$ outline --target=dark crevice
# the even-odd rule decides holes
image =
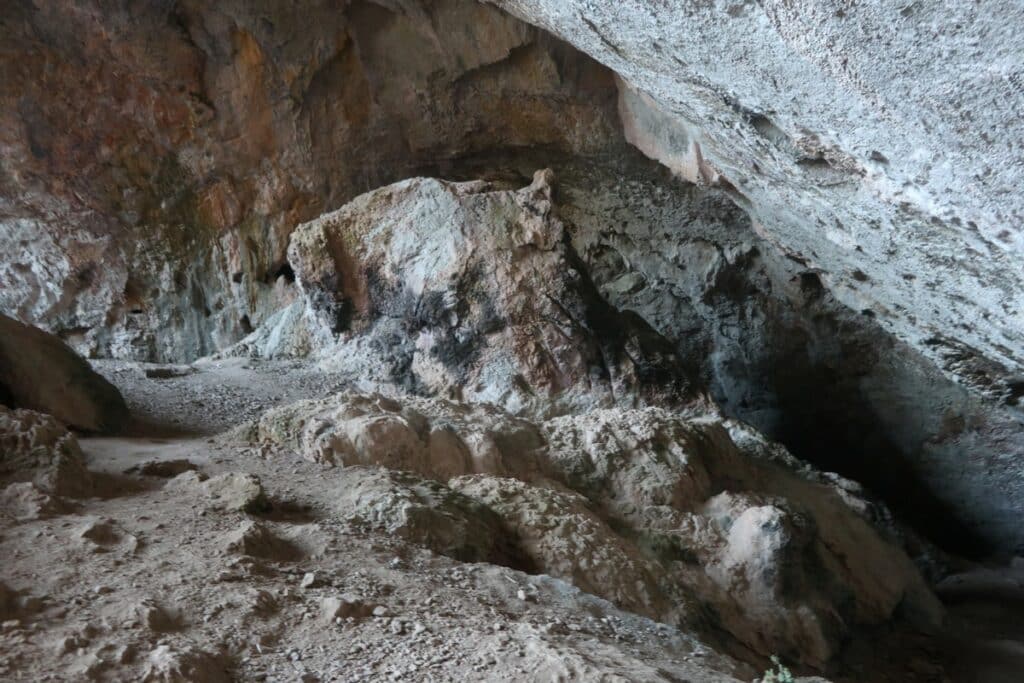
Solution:
[[[267,274],[266,281],[271,284],[282,278],[288,283],[294,283],[296,278],[295,272],[291,266],[286,260],[275,268],[272,268]]]

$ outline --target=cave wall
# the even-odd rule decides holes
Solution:
[[[637,313],[675,344],[725,412],[745,419],[808,459],[862,480],[925,527],[958,530],[965,549],[1021,550],[1024,538],[1017,524],[1024,499],[1021,424],[1021,283],[1019,209],[1011,192],[1020,164],[1019,134],[1004,113],[1021,95],[1008,35],[1012,6],[983,17],[974,6],[879,5],[717,2],[690,5],[504,0],[491,3],[530,22],[468,0],[303,1],[301,11],[270,2],[17,1],[0,20],[0,310],[57,333],[87,355],[166,361],[191,360],[236,342],[298,296],[286,252],[293,228],[379,185],[415,175],[524,181],[541,166],[555,168],[558,208],[572,227],[573,244],[611,305]],[[918,64],[923,42],[941,22],[947,36],[921,52],[933,60]]]
[[[924,354],[893,336],[869,312],[850,310],[828,289],[818,272],[774,247],[754,230],[749,216],[732,201],[728,191],[667,182],[654,170],[639,161],[618,166],[614,172],[569,167],[561,169],[560,213],[575,226],[573,242],[603,294],[616,308],[635,311],[669,339],[725,413],[738,417],[786,444],[796,455],[861,482],[932,539],[951,550],[972,555],[1020,549],[1020,501],[1024,495],[1020,464],[1024,459],[1024,421],[1017,406],[997,402],[953,379]]]
[[[567,154],[598,155],[623,144],[615,110],[616,88],[610,73],[585,56],[494,8],[465,1],[304,3],[301,12],[277,2],[13,2],[0,25],[0,247],[7,256],[0,267],[0,308],[57,333],[86,354],[166,361],[194,359],[238,339],[290,299],[285,251],[293,227],[365,191],[459,156],[520,148],[550,148]]]

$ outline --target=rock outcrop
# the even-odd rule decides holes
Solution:
[[[4,76],[0,91],[0,252],[0,309],[56,332],[85,353],[155,361],[189,361],[229,345],[262,323],[294,295],[285,250],[293,227],[366,191],[409,176],[458,168],[475,160],[535,148],[593,157],[625,143],[618,131],[613,74],[576,51],[496,9],[468,0],[429,2],[307,2],[287,8],[275,2],[180,2],[113,9],[92,0],[73,3],[49,2],[11,6],[0,29]]]
[[[412,472],[426,477],[446,479],[470,473],[488,473],[528,480],[543,475],[542,462],[534,453],[544,446],[543,435],[534,423],[485,404],[476,405],[415,397],[403,397],[399,400],[377,395],[346,393],[325,399],[299,402],[267,411],[258,421],[252,431],[257,440],[287,448],[314,462],[337,466],[368,465]]]
[[[84,463],[83,456],[76,438],[67,429],[51,416],[28,410],[10,410],[0,405],[0,483],[30,482],[41,490],[61,496],[86,496],[92,494],[94,489],[93,480]]]
[[[363,195],[336,212],[300,226],[293,234],[288,256],[307,307],[306,323],[329,355],[331,368],[353,367],[353,376],[378,379],[419,391],[473,401],[493,402],[515,411],[550,409],[551,405],[632,405],[645,402],[679,405],[696,394],[672,345],[636,314],[616,310],[601,297],[569,243],[566,228],[553,209],[551,171],[538,171],[531,186],[513,192],[484,182],[450,183],[428,179],[412,179]],[[360,350],[376,351],[369,362]]]
[[[339,491],[336,512],[351,522],[427,547],[436,552],[466,562],[492,562],[508,566],[522,565],[516,549],[514,532],[505,526],[501,517],[486,505],[435,480],[421,478],[407,472],[375,468],[352,468],[343,490]]]
[[[340,341],[326,367],[344,371],[358,387],[372,391],[424,391],[494,401],[529,413],[670,397],[665,391],[651,392],[643,374],[615,373],[618,348],[643,370],[645,357],[614,337],[626,328],[609,324],[573,330],[591,338],[614,371],[609,375],[624,374],[628,382],[583,379],[586,362],[569,364],[576,385],[552,392],[547,373],[521,372],[522,383],[491,368],[520,368],[531,334],[522,312],[541,313],[547,320],[558,320],[537,306],[534,290],[607,301],[620,319],[657,332],[638,336],[656,351],[654,369],[666,368],[696,391],[707,390],[724,411],[783,441],[802,457],[863,482],[926,533],[966,554],[1019,544],[1018,495],[1006,497],[994,493],[1022,490],[1024,480],[1003,465],[1009,451],[1024,455],[1024,420],[1012,406],[999,406],[945,376],[912,348],[893,339],[873,317],[847,309],[829,291],[815,270],[786,257],[751,231],[749,220],[719,192],[657,185],[657,175],[632,178],[592,168],[566,167],[555,199],[527,188],[516,193],[480,183],[455,184],[416,179],[370,194],[298,230],[292,256],[305,294],[228,353],[266,357],[314,354]],[[571,246],[513,261],[513,249],[485,226],[498,223],[497,212],[464,212],[479,202],[500,203],[503,215],[531,218],[524,205],[540,209],[548,230],[570,236]],[[586,277],[568,282],[561,268],[550,268],[558,252]],[[361,234],[350,258],[328,237]],[[581,336],[554,336],[555,347],[579,349]],[[488,329],[488,322],[507,322],[507,329]],[[339,314],[349,327],[335,334]],[[449,283],[438,263],[456,274]],[[513,264],[504,270],[474,264]]]
[[[962,554],[1024,554],[1024,279],[1022,218],[1024,70],[1018,33],[1024,10],[1013,4],[785,0],[674,2],[559,0],[252,0],[9,2],[0,21],[0,521],[12,571],[0,583],[0,621],[13,655],[0,657],[0,676],[35,676],[56,656],[72,677],[181,681],[296,675],[303,680],[407,676],[423,664],[443,677],[535,667],[551,678],[693,679],[691,634],[747,664],[720,668],[748,681],[775,655],[809,670],[862,673],[846,643],[864,634],[924,638],[943,615],[920,570],[941,553],[904,524]],[[69,432],[116,432],[130,417],[123,397],[80,356],[164,363],[128,374],[118,362],[94,365],[125,385],[147,418],[204,432],[202,439],[134,448],[150,462],[125,469],[128,450]],[[480,652],[423,661],[418,653],[469,636]],[[82,586],[133,559],[132,584]],[[43,628],[83,620],[40,659]],[[15,589],[53,570],[45,600]],[[566,627],[544,601],[580,616]],[[263,413],[222,439],[204,437]],[[83,511],[65,524],[47,518]]]
[[[869,311],[851,310],[840,302],[819,270],[755,236],[750,220],[720,192],[689,186],[658,186],[655,179],[564,169],[560,176],[557,210],[573,228],[573,243],[602,294],[614,307],[635,311],[675,344],[679,354],[726,414],[746,420],[806,460],[860,482],[888,502],[912,524],[955,552],[974,554],[1024,547],[1018,519],[1024,494],[1024,480],[1010,463],[1024,457],[1024,413],[1012,402],[952,379],[918,350],[892,336]],[[964,370],[973,364],[968,355],[960,355]]]
[[[1020,550],[1024,478],[1011,462],[1024,455],[1021,368],[1019,237],[1010,226],[1021,208],[1011,194],[1020,152],[999,142],[1020,134],[1014,119],[1000,127],[1019,91],[1012,32],[1017,8],[848,6],[844,4],[712,2],[698,8],[542,0],[350,2],[343,7],[311,0],[287,10],[272,2],[177,3],[115,10],[84,0],[17,5],[0,29],[5,77],[0,85],[0,153],[0,310],[50,330],[89,355],[181,362],[222,350],[255,330],[245,351],[265,355],[306,355],[318,344],[298,322],[304,309],[286,249],[293,229],[379,185],[417,175],[521,181],[548,165],[562,178],[558,199],[584,272],[614,308],[634,311],[665,338],[726,411],[783,440],[795,450],[901,501],[908,480],[918,492],[903,511],[941,530],[955,525],[961,550]],[[433,366],[418,368],[445,385],[451,373]],[[935,24],[949,29],[930,40]]]
[[[0,402],[10,406],[48,413],[69,426],[88,431],[111,431],[123,425],[128,417],[128,409],[118,390],[104,378],[92,370],[89,364],[57,337],[0,314]]]
[[[912,562],[901,549],[889,516],[850,482],[817,472],[745,426],[710,415],[687,416],[660,409],[603,409],[534,423],[490,409],[434,399],[398,400],[344,393],[331,399],[304,402],[268,412],[250,432],[260,441],[313,460],[349,467],[352,473],[337,495],[337,510],[343,517],[456,557],[508,564],[563,578],[626,609],[714,634],[725,632],[745,647],[766,656],[777,652],[820,668],[836,653],[851,630],[902,619],[922,629],[936,626],[942,611]]]

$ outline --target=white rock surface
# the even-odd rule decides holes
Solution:
[[[409,473],[373,468],[354,468],[346,472],[345,483],[337,492],[336,512],[350,522],[396,536],[465,562],[491,562],[507,565],[516,563],[508,549],[513,546],[499,516],[487,506],[437,481],[420,478]]]
[[[728,187],[768,239],[817,270],[838,298],[855,310],[870,309],[888,329],[948,367],[950,353],[978,354],[1006,365],[1005,374],[1020,373],[1024,360],[1023,233],[1018,229],[1024,210],[1017,187],[1024,173],[1024,122],[1014,113],[1024,102],[1018,28],[1024,20],[1024,9],[1015,3],[785,2],[650,3],[643,0],[603,3],[580,0],[490,0],[494,4],[565,39],[614,70],[621,77],[620,110],[628,138],[643,151],[693,181]]]
[[[256,438],[293,449],[310,461],[332,465],[376,465],[442,479],[475,472],[530,479],[540,475],[542,465],[534,452],[543,446],[543,436],[535,424],[486,404],[470,404],[420,397],[389,398],[381,395],[346,392],[329,398],[295,403],[268,411],[256,422]]]
[[[532,184],[516,192],[485,182],[450,183],[424,178],[408,180],[360,196],[342,208],[295,229],[288,256],[307,306],[305,321],[332,369],[346,368],[363,381],[389,382],[457,399],[493,402],[515,411],[551,409],[551,405],[633,405],[650,401],[679,404],[696,394],[673,347],[637,315],[613,309],[600,295],[567,241],[566,227],[554,212],[551,170],[537,171]]]

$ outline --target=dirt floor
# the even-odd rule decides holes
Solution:
[[[191,368],[103,362],[97,368],[122,389],[137,419],[128,436],[79,439],[90,469],[99,474],[102,496],[81,501],[58,514],[30,501],[0,513],[1,580],[16,593],[17,615],[0,628],[0,681],[394,681],[723,681],[755,679],[760,672],[722,656],[674,628],[624,612],[559,580],[486,564],[464,564],[393,538],[370,532],[333,512],[332,499],[344,481],[344,470],[315,464],[287,452],[254,448],[226,431],[274,406],[342,389],[341,380],[298,363],[228,359]],[[881,644],[850,680],[947,680],[969,683],[1024,681],[1024,566],[972,569],[943,581],[938,590],[949,610],[948,630],[892,666],[902,656],[898,648]],[[257,477],[265,493],[256,506],[248,505],[250,477]],[[885,660],[878,671],[864,666],[868,660]],[[237,508],[238,498],[245,498],[249,512]]]

